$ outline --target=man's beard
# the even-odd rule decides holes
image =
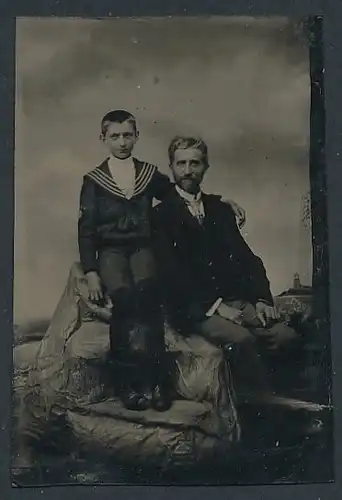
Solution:
[[[178,184],[183,190],[192,194],[197,194],[200,189],[200,184],[197,179],[186,177],[179,179]]]

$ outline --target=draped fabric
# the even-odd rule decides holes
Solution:
[[[180,461],[195,464],[198,460],[219,454],[226,455],[240,438],[240,428],[234,401],[234,393],[229,370],[220,349],[213,346],[199,336],[189,334],[185,337],[181,336],[166,325],[166,347],[171,359],[173,385],[175,392],[175,400],[170,410],[160,414],[151,409],[144,412],[133,412],[125,409],[113,395],[107,357],[109,350],[109,328],[110,308],[100,308],[90,303],[87,298],[87,285],[79,264],[75,264],[71,269],[67,285],[54,314],[48,330],[36,348],[30,351],[33,359],[17,361],[16,372],[25,375],[17,389],[20,393],[19,421],[17,434],[32,444],[43,440],[45,433],[53,428],[57,444],[65,425],[72,431],[79,447],[87,450],[98,449],[123,461],[158,462],[159,466],[170,467]]]

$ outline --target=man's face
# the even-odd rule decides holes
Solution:
[[[128,158],[131,154],[134,146],[138,139],[138,135],[135,130],[133,124],[128,121],[122,123],[110,122],[107,127],[106,133],[102,136],[102,140],[112,155],[120,159]]]
[[[196,148],[190,148],[188,149],[177,149],[175,152],[173,161],[170,166],[176,183],[180,188],[189,193],[194,194],[198,192],[205,173],[208,167],[204,160],[202,151]]]

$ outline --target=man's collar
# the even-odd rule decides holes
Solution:
[[[175,185],[175,188],[178,194],[184,199],[189,202],[200,201],[202,197],[202,192],[201,190],[195,195],[189,193],[185,191],[177,185]]]

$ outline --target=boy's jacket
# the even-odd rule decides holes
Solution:
[[[110,172],[107,159],[99,166],[84,176],[80,199],[80,210],[78,224],[78,240],[81,264],[84,272],[97,270],[97,256],[99,251],[106,247],[129,245],[140,245],[149,244],[151,234],[150,219],[153,198],[161,200],[165,197],[172,184],[167,176],[159,172],[156,166],[133,158],[136,172],[134,196],[128,200],[116,184]]]

